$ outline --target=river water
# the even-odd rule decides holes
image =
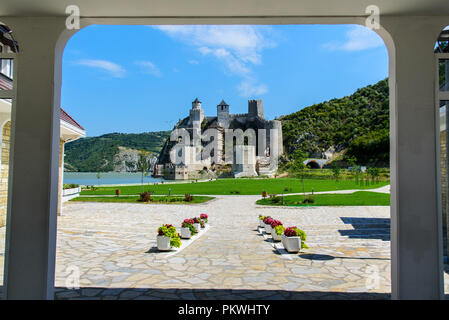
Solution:
[[[91,185],[111,185],[134,184],[142,184],[142,177],[141,173],[121,173],[115,172],[101,173],[100,179],[97,178],[97,172],[64,172],[63,184],[68,184]],[[159,178],[155,178],[148,176],[143,178],[144,184],[154,183],[164,181],[163,179]]]

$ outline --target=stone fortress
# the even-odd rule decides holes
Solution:
[[[225,172],[230,176],[237,177],[273,176],[278,169],[277,162],[283,152],[282,125],[279,120],[265,120],[262,100],[248,100],[248,113],[242,114],[231,114],[229,106],[223,99],[217,106],[217,116],[213,117],[205,116],[202,104],[197,98],[193,101],[189,116],[179,121],[172,130],[186,130],[190,136],[189,142],[184,144],[179,148],[173,148],[180,143],[168,138],[158,158],[157,164],[154,166],[153,175],[157,177],[163,177],[169,180],[183,180],[204,178],[205,173],[210,178],[218,177]],[[215,150],[209,155],[205,156],[203,150],[210,141],[214,142]],[[170,156],[172,152],[177,152],[181,160],[175,164]],[[214,137],[205,139],[209,142],[204,142],[205,134],[212,131],[208,129],[214,129]],[[229,140],[229,134],[233,135],[243,132],[243,141],[233,136]],[[195,135],[204,139],[194,139]]]

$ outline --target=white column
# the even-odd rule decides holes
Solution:
[[[54,299],[54,282],[56,235],[56,221],[58,186],[58,166],[60,113],[61,61],[62,45],[58,40],[65,27],[65,19],[17,18],[6,21],[12,29],[20,47],[17,61],[17,93],[12,112],[11,149],[5,259],[5,294],[7,299]]]
[[[443,293],[442,252],[442,220],[437,189],[439,176],[438,165],[437,133],[439,129],[439,121],[436,113],[435,94],[435,62],[433,47],[441,28],[432,23],[432,19],[418,18],[395,18],[390,20],[383,19],[382,25],[389,31],[395,46],[389,45],[390,61],[390,87],[391,175],[391,237],[392,299],[442,299]]]

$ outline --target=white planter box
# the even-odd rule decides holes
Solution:
[[[261,221],[259,218],[259,225],[260,227],[264,227],[265,225],[262,219]]]
[[[186,239],[190,239],[192,237],[191,232],[189,228],[181,228],[181,234],[180,232],[181,238]]]
[[[157,247],[159,251],[168,251],[171,249],[170,242],[170,237],[158,235],[157,238]]]
[[[271,234],[272,233],[272,229],[271,225],[267,224],[263,224],[265,225],[265,231],[267,234]]]
[[[77,197],[78,197],[81,191],[81,189],[79,186],[78,188],[64,189],[63,188],[62,195],[62,202],[65,202]]]
[[[301,247],[301,238],[299,237],[288,237],[284,235],[282,235],[282,243],[284,247],[287,252],[292,253],[296,253],[300,251]]]
[[[272,231],[272,235],[271,233],[273,241],[278,242],[282,240],[282,235],[277,235],[275,231],[273,229]]]
[[[201,227],[200,223],[194,223],[193,226],[194,226],[196,231],[199,232],[201,228]]]

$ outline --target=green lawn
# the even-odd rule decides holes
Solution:
[[[298,195],[284,196],[284,206],[375,206],[390,206],[390,195],[388,194],[364,191],[359,191],[351,194],[324,194],[308,196],[314,198],[314,203],[303,204],[304,196]],[[269,198],[258,200],[256,203],[260,205],[267,205],[282,206],[282,201],[281,197],[276,197],[271,199]]]
[[[69,201],[86,202],[98,202],[121,203],[138,203],[145,204],[146,202],[139,201],[140,197],[136,196],[104,197],[99,196],[97,197],[78,197]],[[184,197],[172,196],[170,197],[166,196],[160,196],[156,197],[152,197],[150,204],[190,204],[203,203],[214,199],[213,197],[201,196],[194,196],[193,201],[189,202],[184,201]]]
[[[147,185],[143,186],[145,191],[152,191],[157,195],[168,195],[170,187],[172,195],[196,194],[205,195],[228,195],[232,194],[251,195],[261,195],[262,191],[266,191],[270,194],[278,194],[299,193],[303,191],[301,179],[292,178],[280,178],[276,179],[220,179],[215,181],[205,182]],[[323,191],[358,189],[371,189],[381,187],[389,184],[388,180],[367,185],[362,185],[356,184],[354,180],[341,180],[337,182],[335,180],[317,179],[305,179],[304,183],[306,192],[311,192],[312,190],[316,192]],[[103,187],[98,187],[95,191],[89,190],[82,191],[80,195],[114,195],[116,189],[120,189],[121,195],[136,195],[142,193],[142,186],[123,186],[117,187],[113,186]]]

